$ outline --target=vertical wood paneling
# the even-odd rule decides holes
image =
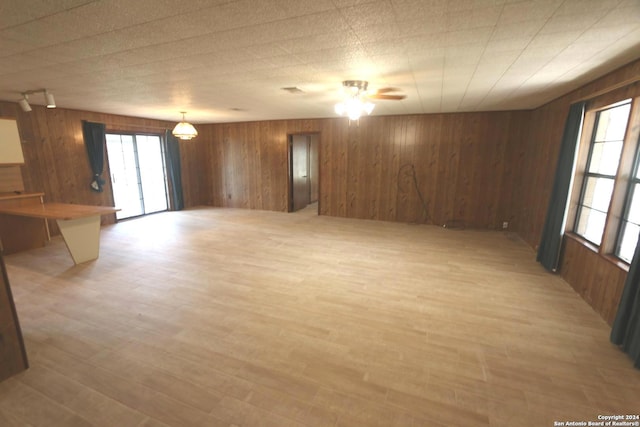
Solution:
[[[9,166],[0,165],[0,193],[10,193],[16,191],[24,191],[24,183],[22,177],[21,168],[19,165]]]
[[[457,175],[458,152],[455,148],[455,142],[454,129],[457,124],[446,115],[443,115],[443,121],[439,137],[439,141],[441,145],[437,164],[438,172],[437,180],[438,184],[436,192],[432,195],[426,195],[430,200],[434,200],[436,208],[434,216],[434,222],[443,225],[454,220],[453,200],[455,185],[455,179]]]
[[[208,170],[204,169],[209,167],[207,160],[207,148],[205,135],[199,135],[196,139],[188,141],[180,141],[181,173],[182,185],[185,207],[191,207],[210,203],[209,198],[212,191],[211,186],[211,181],[208,177]],[[197,125],[200,133],[203,126]],[[151,122],[150,126],[159,126]],[[174,124],[168,124],[170,129]]]
[[[209,156],[207,157],[208,163],[207,171],[209,175],[207,176],[211,181],[211,189],[213,193],[209,198],[211,202],[214,206],[226,206],[227,200],[227,178],[226,169],[224,166],[224,162],[226,155],[224,132],[223,126],[205,126],[204,129],[210,139],[204,139],[206,145],[208,149]]]
[[[273,133],[270,139],[270,149],[274,150],[275,155],[270,166],[272,169],[272,182],[274,183],[272,201],[270,204],[270,209],[283,211],[287,210],[289,201],[287,192],[278,189],[288,188],[289,183],[287,173],[283,174],[282,171],[288,171],[289,164],[288,141],[288,135],[291,133],[296,133],[298,129],[291,129],[287,123],[282,121],[272,123],[271,129]]]
[[[380,196],[382,165],[382,155],[381,153],[384,142],[383,138],[377,136],[381,134],[382,124],[380,121],[373,121],[370,125],[366,127],[366,141],[370,144],[366,160],[369,173],[371,179],[367,180],[366,175],[365,178],[367,187],[366,192],[372,195],[367,204],[367,209],[365,213],[365,218],[378,218],[380,215]]]
[[[398,221],[407,222],[418,222],[420,219],[420,210],[417,206],[417,195],[412,175],[412,168],[421,167],[422,162],[415,158],[416,133],[416,116],[397,116],[393,118],[393,126],[396,130],[396,136],[401,141],[399,158],[400,168],[404,168],[402,172],[398,171],[399,175],[398,182],[400,184],[398,188],[396,217]],[[419,162],[419,166],[415,165]]]
[[[495,209],[496,199],[501,194],[502,180],[493,180],[492,174],[500,174],[501,170],[497,168],[496,151],[502,154],[504,151],[504,136],[499,125],[502,121],[499,116],[496,120],[489,121],[484,116],[481,120],[474,120],[474,127],[476,133],[483,134],[492,134],[496,136],[495,141],[471,141],[474,156],[482,161],[472,161],[470,166],[471,172],[471,183],[468,188],[469,190],[468,198],[470,207],[481,205],[482,209],[476,212],[468,211],[466,213],[467,222],[477,221],[480,223],[488,223],[497,213]],[[493,185],[493,190],[481,194],[473,189],[476,185],[482,188],[488,188]]]
[[[440,114],[430,116],[428,121],[423,120],[422,140],[424,142],[421,144],[424,148],[422,153],[423,159],[421,167],[418,169],[422,194],[425,199],[425,203],[428,208],[427,217],[423,219],[429,223],[443,224],[437,214],[440,210],[436,196],[439,194],[439,186],[442,184],[438,181],[439,175],[439,164],[440,152],[446,149],[439,142],[442,129],[444,116]]]
[[[261,190],[262,166],[261,155],[262,151],[260,145],[259,130],[259,126],[253,126],[248,129],[247,128],[248,138],[251,142],[250,146],[251,152],[249,158],[250,162],[249,166],[254,172],[250,185],[250,193],[256,194],[252,208],[257,209],[264,209],[263,200],[263,194]]]
[[[476,159],[474,151],[475,135],[477,136],[478,116],[463,115],[461,126],[457,126],[455,130],[455,142],[456,158],[458,162],[456,169],[456,187],[454,199],[454,214],[453,218],[466,224],[469,224],[469,212],[471,208],[469,198],[471,193],[473,166],[473,162],[481,159]]]
[[[504,152],[502,172],[502,191],[498,198],[500,205],[498,216],[508,223],[508,229],[522,232],[522,215],[523,207],[519,203],[524,187],[527,182],[522,176],[526,164],[525,147],[524,141],[525,137],[528,133],[530,112],[517,112],[512,115],[507,134],[510,136]]]
[[[377,218],[377,189],[375,182],[377,177],[375,164],[376,152],[376,148],[380,142],[380,138],[373,137],[373,129],[375,126],[375,121],[371,121],[368,125],[360,128],[359,139],[359,148],[360,154],[356,157],[360,161],[357,170],[357,179],[358,185],[356,189],[356,194],[357,207],[356,213],[357,217],[367,219]],[[371,195],[367,199],[361,200],[357,194],[367,194]],[[370,117],[366,117],[364,120],[370,119]]]
[[[269,124],[263,122],[256,126],[254,138],[256,138],[258,152],[260,157],[260,176],[255,185],[257,190],[261,193],[262,201],[260,208],[261,209],[269,210],[271,205],[272,189],[272,173],[274,168],[271,167],[272,155],[268,138],[261,138],[261,135],[266,133]]]
[[[394,153],[393,174],[390,179],[395,188],[395,220],[402,222],[414,222],[419,221],[419,216],[418,212],[414,212],[413,197],[416,192],[413,178],[413,172],[421,168],[421,161],[416,161],[413,156],[414,152],[415,134],[411,132],[411,126],[408,122],[409,116],[405,117],[395,117],[386,125],[391,127],[394,140]]]
[[[396,202],[398,187],[399,159],[393,126],[386,126],[384,121],[376,121],[377,125],[376,130],[376,135],[380,135],[381,140],[379,144],[380,162],[377,193],[378,201],[378,218],[384,218],[391,221],[396,221],[397,206]]]
[[[211,205],[216,204],[212,197],[222,195],[223,191],[219,189],[214,189],[214,185],[218,185],[221,181],[219,175],[222,169],[219,163],[221,156],[217,151],[220,147],[208,143],[215,138],[212,134],[217,129],[197,125],[199,136],[194,140],[182,143],[181,148],[181,157],[185,161],[195,155],[198,159],[197,169],[198,173],[197,177],[191,177],[192,170],[182,171],[183,179],[185,175],[189,174],[189,188],[194,187],[192,182],[194,178],[197,180],[198,186],[197,194],[193,194],[190,199],[189,207],[199,205]],[[193,200],[195,195],[198,200]]]
[[[626,277],[626,271],[611,261],[607,260],[578,240],[573,238],[565,238],[563,253],[560,270],[562,276],[586,302],[590,304],[597,313],[611,325],[613,323]]]
[[[326,188],[336,188],[339,184],[339,180],[336,173],[337,167],[337,154],[338,146],[334,138],[329,135],[336,135],[335,127],[339,125],[337,121],[328,121],[322,127],[324,134],[320,134],[320,186]],[[320,215],[338,216],[335,209],[338,204],[336,201],[337,192],[319,191],[320,205]]]
[[[477,113],[375,117],[363,117],[358,124],[339,119],[294,120],[203,125],[205,132],[212,140],[199,140],[209,146],[208,166],[213,194],[205,198],[221,206],[287,211],[288,196],[288,134],[317,131],[320,135],[320,213],[326,215],[403,222],[425,222],[425,215],[411,172],[415,170],[417,183],[428,207],[429,222],[441,225],[446,223],[479,228],[499,228],[508,210],[500,204],[507,147],[521,142],[513,139],[515,126],[509,126],[513,117],[520,121],[524,113],[498,112],[494,113]]]
[[[255,179],[256,172],[260,172],[255,167],[256,162],[254,157],[253,142],[251,139],[251,132],[249,132],[249,127],[245,125],[240,127],[238,134],[235,136],[242,142],[241,147],[241,154],[245,172],[251,178],[247,181],[249,185],[243,187],[242,196],[243,208],[250,208],[255,209],[255,207],[259,198],[255,191]]]
[[[286,211],[288,200],[288,154],[287,135],[301,129],[303,125],[295,126],[287,125],[286,121],[265,122],[267,121],[213,125],[203,125],[204,133],[207,137],[198,142],[206,145],[207,163],[204,169],[209,173],[202,176],[211,181],[209,187],[214,193],[205,197],[215,206]]]
[[[400,133],[395,135],[400,137],[401,144],[397,145],[397,165],[394,165],[394,175],[391,179],[395,182],[397,203],[396,208],[396,220],[409,223],[422,223],[424,219],[423,209],[419,200],[418,191],[422,183],[419,178],[425,168],[424,153],[422,149],[424,141],[419,138],[423,122],[422,117],[413,115],[405,118],[398,116],[394,126]]]
[[[346,172],[348,163],[348,143],[345,142],[349,139],[350,129],[343,119],[341,122],[336,121],[337,125],[337,133],[324,137],[323,140],[330,139],[333,144],[333,152],[330,161],[333,167],[331,172],[335,181],[334,186],[325,190],[321,183],[320,194],[326,191],[333,196],[330,201],[331,206],[330,211],[333,216],[348,217],[347,206],[348,205],[347,198],[348,194],[347,189],[348,176]]]
[[[347,194],[346,207],[346,216],[352,218],[361,218],[359,206],[363,200],[358,196],[362,190],[361,187],[364,187],[363,180],[364,177],[360,174],[362,167],[363,160],[362,156],[366,148],[361,146],[361,139],[360,135],[362,127],[358,126],[351,126],[349,130],[347,146],[347,167],[345,171],[347,176],[346,187]],[[361,124],[365,119],[360,120]]]

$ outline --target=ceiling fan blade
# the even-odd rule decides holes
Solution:
[[[375,94],[382,94],[392,92],[399,92],[400,90],[401,89],[390,87],[386,87],[384,88],[380,88],[376,90]]]
[[[406,95],[393,95],[377,94],[373,94],[375,95],[370,95],[366,97],[372,99],[385,100],[401,100],[406,98]]]

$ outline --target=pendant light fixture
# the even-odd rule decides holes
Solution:
[[[186,122],[185,117],[186,112],[181,112],[182,116],[182,121],[177,124],[173,129],[172,134],[178,138],[184,140],[190,140],[198,135],[197,131],[192,124]]]

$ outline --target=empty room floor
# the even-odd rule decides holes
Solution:
[[[7,426],[384,426],[553,426],[555,421],[598,421],[598,415],[637,414],[640,410],[640,375],[626,355],[608,342],[610,327],[561,279],[536,264],[533,250],[513,234],[328,217],[247,210],[208,208],[158,214],[102,228],[100,259],[75,267],[59,236],[46,247],[5,257],[31,366],[29,370],[0,384],[0,425]]]

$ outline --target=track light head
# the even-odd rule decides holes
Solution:
[[[23,111],[25,112],[29,112],[33,110],[32,109],[28,101],[28,95],[25,93],[22,94],[23,98],[18,101],[18,103]]]
[[[53,95],[45,89],[44,93],[45,95],[46,104],[47,108],[56,108],[56,105],[55,100]]]

